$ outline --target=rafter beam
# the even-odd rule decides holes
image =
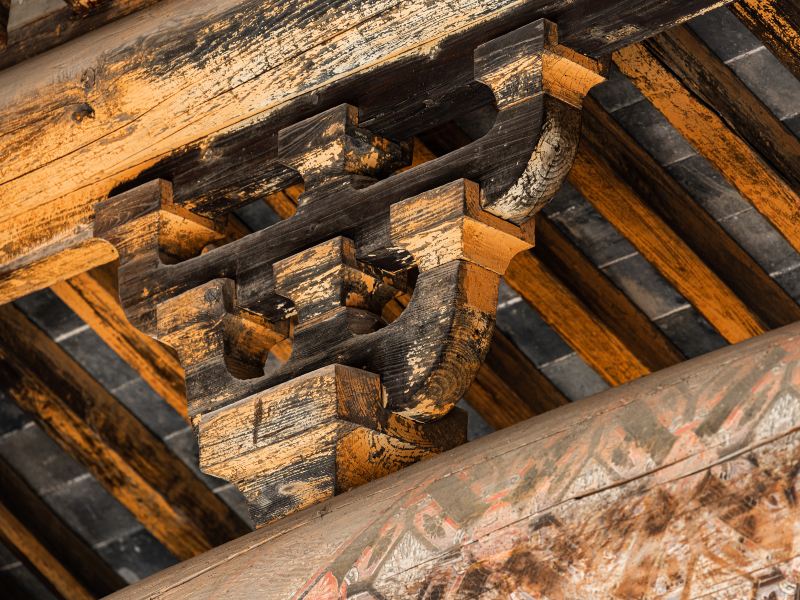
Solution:
[[[792,565],[796,555],[798,517],[794,499],[799,490],[796,466],[800,451],[800,325],[793,325],[551,412],[428,461],[299,514],[116,594],[114,600],[135,600],[162,595],[245,598],[264,590],[275,596],[336,597],[341,594],[401,598],[479,597],[486,595],[581,598],[673,596],[691,598],[718,591],[726,597],[764,597],[798,583]],[[303,547],[303,565],[285,570],[285,558]]]
[[[680,237],[768,327],[773,328],[800,321],[800,307],[792,298],[683,188],[655,159],[651,156],[593,99],[586,99],[582,132],[588,142],[587,147],[614,170],[618,176],[628,184]]]
[[[219,498],[158,438],[75,362],[70,356],[12,305],[0,306],[0,353],[0,377],[10,396],[25,410],[31,413],[58,444],[89,469],[102,485],[128,509],[176,558],[185,559],[242,534],[247,528],[230,508]]]
[[[765,216],[796,250],[800,251],[800,228],[796,227],[800,219],[800,195],[782,178],[743,140],[730,128],[720,116],[703,103],[642,44],[636,44],[614,53],[614,62],[642,93],[693,146],[721,172],[743,197],[752,203],[759,212]]]
[[[0,537],[5,539],[23,562],[32,566],[45,584],[66,600],[73,598],[103,597],[125,586],[126,582],[47,505],[8,462],[0,457]]]
[[[462,53],[464,46],[525,24],[545,13],[563,28],[562,43],[580,53],[600,55],[724,3],[717,0],[692,0],[680,3],[612,0],[571,2],[463,0],[447,5],[419,0],[413,2],[350,0],[333,8],[315,4],[266,4],[256,0],[220,2],[164,1],[62,47],[56,58],[45,54],[30,61],[25,69],[0,71],[0,116],[5,126],[0,183],[0,263],[6,288],[16,279],[8,272],[25,267],[35,254],[38,261],[90,240],[94,205],[121,184],[136,178],[148,169],[176,182],[175,189],[209,208],[251,191],[271,192],[293,182],[291,170],[262,168],[275,154],[276,132],[315,106],[332,106],[362,92],[367,97],[372,83],[400,65],[410,90],[418,77],[430,77],[430,62]],[[420,97],[399,112],[391,107],[395,89],[381,91],[367,120],[376,132],[411,137],[414,127],[452,112],[454,99],[433,98],[434,114],[425,108],[433,99]],[[473,84],[472,64],[458,72],[464,86]],[[82,263],[85,269],[102,263],[103,257],[98,252]],[[60,271],[74,276],[79,260],[70,265],[61,264]],[[460,15],[458,28],[451,27],[448,19],[454,12]],[[23,289],[2,291],[0,298],[8,300]],[[185,40],[201,40],[202,56]],[[239,164],[235,167],[218,162],[233,156]],[[252,22],[269,23],[268,27],[251,28]],[[58,280],[58,272],[51,271],[50,285]],[[249,143],[249,160],[241,160]],[[443,53],[419,51],[438,47]],[[189,185],[178,185],[177,180],[185,177]]]
[[[771,50],[796,77],[800,80],[800,2],[796,0],[741,0],[729,5],[729,9]]]

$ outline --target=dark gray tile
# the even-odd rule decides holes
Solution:
[[[20,429],[27,423],[31,421],[31,418],[17,406],[15,402],[2,390],[0,390],[0,436],[12,431]]]
[[[31,320],[51,337],[56,338],[85,325],[83,321],[53,293],[49,290],[43,290],[14,301],[14,304],[28,316]]]
[[[800,113],[800,83],[782,64],[774,55],[764,47],[756,51],[735,59],[728,63],[731,68],[752,92],[762,100],[779,119],[791,117]]]
[[[253,231],[261,230],[282,220],[273,209],[263,201],[259,199],[239,208],[234,211],[235,215],[246,225]]]
[[[653,105],[646,101],[642,101],[616,111],[613,116],[638,143],[662,165],[668,165],[696,154],[693,148]]]
[[[800,302],[800,267],[792,270],[775,276],[776,280],[783,288],[795,301]]]
[[[162,398],[156,394],[142,379],[138,378],[112,390],[112,393],[140,420],[152,431],[158,436],[162,438],[186,427],[186,421]]]
[[[605,267],[602,271],[651,319],[655,319],[686,306],[688,301],[646,260],[639,253]]]
[[[569,354],[572,350],[553,329],[544,322],[541,317],[528,303],[517,296],[515,301],[499,304],[497,314],[497,328],[514,342],[521,351],[536,365],[541,365],[552,361]]]
[[[730,11],[723,7],[691,20],[688,25],[715,53],[721,60],[726,61],[760,47],[761,43]]]
[[[591,90],[590,94],[606,111],[613,112],[642,100],[643,96],[629,79],[624,75],[614,66],[611,70],[607,79],[604,83],[596,86]]]
[[[664,332],[687,358],[692,358],[712,351],[727,345],[725,341],[702,316],[692,307],[683,310],[664,317],[656,321],[656,325]]]
[[[55,600],[56,597],[50,590],[35,574],[20,562],[12,568],[0,570],[0,597],[5,597],[2,593],[6,585],[29,600]]]
[[[746,209],[751,206],[705,158],[698,155],[687,158],[668,166],[667,170],[678,183],[710,214],[716,219],[719,220]]]
[[[178,562],[174,556],[147,531],[140,528],[139,530],[97,547],[97,553],[129,583],[133,583],[171,566]]]
[[[783,121],[784,124],[795,136],[800,137],[800,114],[788,118]]]
[[[595,371],[576,354],[573,354],[546,365],[541,368],[542,372],[568,398],[573,401],[605,391],[609,387]]]
[[[457,406],[468,413],[468,441],[472,441],[495,431],[469,403],[462,399]]]
[[[91,330],[88,329],[61,341],[60,345],[89,373],[101,384],[107,389],[114,389],[138,378],[138,374],[125,362]]]
[[[800,264],[800,256],[779,232],[757,211],[752,207],[747,210],[722,220],[721,224],[730,235],[769,273],[775,273],[790,270]]]
[[[239,490],[234,485],[230,484],[216,490],[216,494],[241,517],[244,522],[254,528],[249,512],[247,502]]]
[[[19,559],[4,545],[0,542],[0,569],[19,562]]]
[[[75,530],[89,545],[94,545],[124,536],[141,528],[140,524],[128,510],[113,497],[91,476],[86,476],[61,487],[43,496],[45,502]]]
[[[38,493],[43,494],[65,484],[87,473],[86,469],[65,452],[37,425],[32,424],[24,428],[7,434],[0,439],[0,454]]]
[[[576,191],[570,186],[565,186],[556,198],[552,209],[544,211],[574,242],[595,264],[601,266],[624,257],[635,253],[634,247]]]
[[[227,484],[224,480],[202,473],[199,468],[199,452],[195,435],[191,428],[187,427],[170,435],[164,440],[169,448],[211,489],[215,490]]]

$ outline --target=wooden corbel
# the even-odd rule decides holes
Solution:
[[[109,198],[97,207],[95,235],[113,242],[119,251],[120,299],[130,319],[138,327],[175,349],[185,370],[188,410],[198,433],[202,469],[236,483],[248,499],[255,522],[260,525],[464,441],[467,419],[455,406],[475,376],[492,338],[499,280],[513,256],[532,246],[531,215],[552,195],[564,176],[576,142],[575,117],[583,95],[598,78],[599,65],[556,45],[553,25],[541,20],[475,48],[475,76],[495,93],[498,112],[494,126],[482,138],[442,157],[409,169],[410,145],[376,135],[359,124],[359,110],[346,104],[334,107],[280,130],[277,162],[297,172],[306,184],[295,216],[225,245],[213,221],[193,218],[174,207],[169,183],[155,180]],[[399,318],[389,317],[389,306],[407,303]]]

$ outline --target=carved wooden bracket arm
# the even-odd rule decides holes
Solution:
[[[306,184],[295,216],[223,246],[214,223],[172,203],[171,185],[159,179],[112,197],[97,207],[95,233],[119,248],[120,300],[133,324],[176,349],[186,373],[188,409],[198,432],[203,470],[235,482],[247,496],[255,522],[261,524],[465,441],[466,418],[455,406],[471,382],[489,346],[493,330],[499,280],[513,256],[532,245],[531,216],[554,194],[567,172],[577,144],[580,100],[600,77],[601,65],[558,46],[553,25],[541,20],[475,48],[475,77],[493,90],[499,112],[492,128],[480,139],[427,163],[397,172],[409,158],[409,146],[383,138],[361,127],[356,107],[340,105],[280,130],[278,162],[298,172]]]

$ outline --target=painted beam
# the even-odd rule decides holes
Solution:
[[[800,520],[796,498],[800,490],[796,465],[800,459],[800,323],[672,367],[637,381],[553,411],[411,467],[288,518],[168,570],[112,596],[117,600],[160,598],[330,598],[412,597],[416,598],[543,597],[557,598],[708,597],[770,597],[771,592],[793,594],[800,582],[794,568]]]
[[[0,163],[0,301],[34,289],[20,284],[13,274],[33,262],[51,278],[36,285],[53,285],[64,272],[71,276],[110,259],[91,244],[93,205],[119,186],[140,176],[145,170],[170,170],[176,194],[210,203],[259,191],[270,192],[292,183],[292,171],[263,167],[274,152],[276,131],[300,119],[355,96],[364,100],[365,124],[379,133],[414,135],[410,124],[424,122],[430,98],[420,97],[400,111],[386,102],[401,89],[414,89],[415,78],[431,76],[433,64],[458,63],[457,75],[472,86],[472,63],[456,59],[464,54],[464,48],[545,16],[558,23],[562,43],[577,51],[599,56],[726,3],[722,0],[691,0],[679,3],[650,0],[588,0],[547,2],[543,0],[460,0],[446,4],[417,0],[348,0],[336,3],[264,3],[257,0],[166,0],[62,45],[58,52],[44,54],[0,72],[0,113],[4,126]],[[77,259],[48,271],[42,263],[84,243],[93,250],[89,260]],[[239,179],[226,157],[241,161],[246,149],[259,169],[240,164]],[[436,101],[439,118],[454,104]],[[181,168],[164,166],[181,153]],[[208,197],[216,186],[224,191],[224,198]],[[375,83],[391,79],[391,90]]]

